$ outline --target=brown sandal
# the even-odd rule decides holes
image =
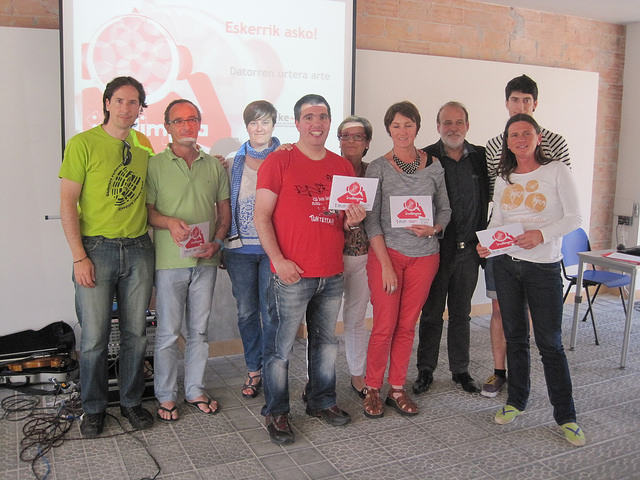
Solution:
[[[401,388],[400,389],[390,388],[385,403],[388,405],[396,409],[401,415],[409,416],[418,415],[418,405],[407,395],[405,390]]]
[[[365,387],[365,397],[363,402],[364,412],[365,416],[372,418],[379,418],[384,415],[383,404],[380,395],[379,389]]]

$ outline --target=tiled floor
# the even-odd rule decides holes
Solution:
[[[640,479],[640,313],[635,312],[627,369],[619,370],[623,323],[620,301],[602,296],[596,305],[601,345],[595,347],[590,324],[580,324],[577,351],[568,351],[579,423],[587,434],[587,446],[578,449],[568,444],[554,424],[537,351],[532,352],[532,392],[527,412],[510,425],[500,426],[493,422],[493,413],[507,399],[504,392],[494,399],[465,393],[450,380],[446,364],[446,344],[442,342],[441,360],[432,389],[417,399],[421,414],[407,419],[388,409],[383,418],[374,420],[364,417],[360,400],[350,388],[343,352],[338,358],[338,404],[352,414],[353,422],[345,427],[332,427],[306,415],[300,396],[305,380],[304,342],[296,342],[290,369],[293,426],[297,442],[284,448],[270,443],[260,413],[264,396],[248,401],[239,394],[245,375],[242,355],[210,359],[206,385],[222,407],[220,415],[206,416],[180,405],[181,421],[171,424],[157,422],[151,429],[134,434],[158,460],[162,471],[157,478],[182,480],[237,479],[512,479],[605,480]],[[48,479],[152,479],[157,472],[155,464],[141,443],[128,434],[83,441],[76,423],[62,446],[52,450],[38,467],[41,477],[50,468]],[[1,421],[0,426],[0,479],[9,480],[34,478],[30,465],[18,459],[22,422]],[[492,371],[487,316],[472,319],[472,375],[482,382]],[[565,345],[568,350],[572,304],[565,307]],[[115,435],[122,431],[113,418],[108,418],[105,435]],[[415,378],[415,362],[412,357],[408,382]],[[10,390],[1,389],[0,396],[13,394]],[[109,411],[120,419],[117,408]]]

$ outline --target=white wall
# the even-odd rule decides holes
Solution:
[[[4,152],[0,157],[1,172],[0,187],[3,197],[0,213],[0,250],[2,256],[0,280],[0,336],[28,329],[38,329],[50,323],[63,320],[76,328],[78,322],[74,311],[74,293],[71,278],[71,256],[58,219],[45,220],[45,215],[59,216],[59,188],[58,171],[62,160],[60,82],[59,31],[53,30],[0,27],[0,65],[2,65],[0,99],[3,110],[0,120]],[[220,271],[213,301],[214,309],[210,318],[209,339],[213,341],[239,337],[236,308],[227,272]]]
[[[509,115],[505,106],[504,88],[509,80],[524,73],[536,80],[539,90],[538,107],[535,112],[536,119],[543,126],[564,136],[569,146],[573,173],[578,184],[585,231],[589,229],[592,191],[598,90],[598,73],[535,66],[443,57],[362,50],[357,50],[356,66],[355,113],[370,119],[374,132],[370,150],[365,160],[370,161],[390,150],[391,143],[383,124],[384,113],[391,104],[404,100],[412,101],[421,112],[422,126],[416,141],[418,148],[438,141],[435,117],[440,106],[450,100],[460,101],[467,107],[470,117],[470,129],[466,139],[472,143],[482,145],[503,131]],[[473,305],[489,303],[485,295],[484,276],[481,274],[473,300]]]
[[[69,250],[64,238],[59,220],[45,220],[44,215],[57,215],[59,207],[57,173],[61,163],[60,100],[58,31],[41,29],[7,28],[3,26],[0,30],[0,65],[2,65],[0,97],[3,113],[0,117],[0,129],[2,133],[3,153],[0,157],[1,172],[0,188],[3,198],[0,214],[0,250],[2,257],[2,273],[0,277],[0,335],[31,328],[39,328],[55,321],[63,320],[75,326]]]
[[[640,22],[627,26],[625,62],[623,85],[624,85],[617,174],[617,180],[614,207],[614,234],[612,240],[612,248],[619,243],[623,243],[627,246],[639,245],[640,218],[634,217],[632,226],[617,226],[617,215],[631,216],[633,211],[633,202],[640,203],[640,149],[637,144],[640,136]]]

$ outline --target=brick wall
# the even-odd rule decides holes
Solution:
[[[600,74],[593,192],[590,233],[593,248],[608,248],[611,240],[613,207],[616,179],[621,110],[626,27],[561,15],[550,14],[524,9],[506,7],[465,0],[357,0],[357,48],[362,49],[455,57],[547,66],[596,72]],[[58,28],[58,0],[0,0],[0,25],[17,27]]]
[[[34,28],[59,29],[59,7],[58,0],[0,0],[0,26]]]
[[[599,73],[599,93],[596,132],[596,143],[590,233],[593,248],[608,248],[611,240],[613,208],[616,179],[621,110],[626,27],[573,17],[461,0],[424,1],[420,0],[358,0],[357,33],[357,48],[364,49],[476,59],[566,68]]]

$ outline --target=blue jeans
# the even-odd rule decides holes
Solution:
[[[497,300],[496,288],[495,284],[494,271],[494,267],[493,267],[496,257],[486,258],[485,271],[485,275],[486,295],[488,299]]]
[[[204,373],[209,352],[208,335],[207,331],[217,273],[217,267],[209,265],[188,268],[162,269],[156,271],[156,297],[157,325],[155,341],[155,355],[154,364],[155,368],[154,383],[155,395],[160,403],[177,400],[178,387],[177,383],[178,363],[178,339],[184,319],[186,331],[186,344],[184,356],[184,380],[185,398],[190,401],[203,394],[204,386]]]
[[[238,325],[243,345],[246,367],[249,372],[256,372],[261,370],[263,365],[263,322],[268,313],[267,291],[271,275],[269,257],[265,254],[252,254],[236,253],[231,250],[225,250],[224,259],[232,285],[232,291],[237,303],[238,315]]]
[[[507,404],[523,411],[526,407],[530,391],[530,360],[529,323],[527,319],[527,303],[530,309],[536,344],[540,353],[550,401],[553,407],[554,418],[559,425],[569,422],[575,422],[576,416],[572,393],[572,385],[568,365],[561,338],[561,331],[563,311],[563,287],[560,270],[560,262],[550,263],[535,263],[514,259],[507,254],[494,258],[494,273],[507,347],[508,379],[508,395]]]
[[[470,360],[470,322],[471,302],[478,278],[480,259],[474,247],[459,249],[441,250],[440,265],[421,313],[419,332],[419,343],[417,351],[417,367],[419,372],[427,371],[433,373],[438,363],[440,343],[444,323],[443,316],[446,304],[448,308],[447,338],[449,369],[454,374],[460,374],[468,371]]]
[[[302,278],[296,283],[291,285],[283,284],[277,275],[272,275],[269,287],[269,314],[264,326],[265,345],[264,358],[264,389],[266,404],[262,410],[262,414],[284,414],[290,412],[288,378],[289,356],[293,346],[299,326],[306,316],[308,336],[308,381],[306,393],[309,407],[315,410],[325,409],[336,405],[336,382],[335,363],[338,351],[338,342],[335,336],[335,328],[343,293],[344,280],[342,274],[332,277]]]
[[[74,276],[76,314],[81,325],[80,370],[81,394],[83,408],[86,413],[99,413],[105,411],[108,403],[108,344],[110,336],[114,295],[118,303],[118,320],[120,335],[120,349],[118,363],[120,402],[123,407],[132,407],[140,404],[145,382],[143,370],[146,348],[146,312],[149,305],[153,284],[154,262],[154,250],[150,237],[146,234],[137,238],[82,237],[84,248],[95,268],[96,284],[93,289],[77,285]]]

